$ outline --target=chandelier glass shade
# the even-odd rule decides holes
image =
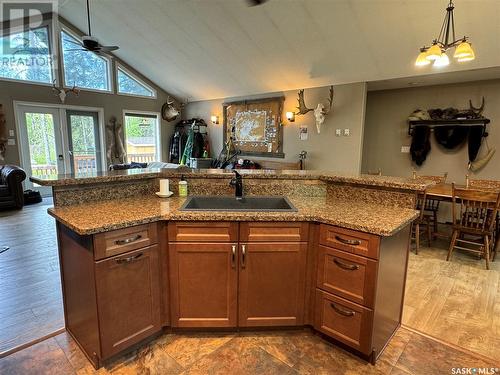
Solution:
[[[446,53],[449,49],[456,48],[453,57],[459,62],[463,62],[470,61],[475,59],[475,54],[470,43],[467,36],[457,40],[455,36],[454,13],[454,6],[452,0],[450,1],[446,10],[446,14],[438,38],[434,40],[430,47],[425,46],[420,49],[420,52],[415,62],[415,66],[422,66],[429,65],[432,61],[434,66],[441,67],[449,65],[450,61]],[[427,63],[423,61],[427,59]]]

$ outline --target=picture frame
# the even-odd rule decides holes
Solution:
[[[254,156],[278,158],[284,158],[283,147],[283,139],[282,116],[284,96],[259,99],[243,100],[228,102],[223,104],[223,134],[224,148],[227,149],[228,139],[235,150],[239,150],[241,155],[248,156]]]

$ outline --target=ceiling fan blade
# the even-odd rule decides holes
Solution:
[[[65,52],[74,51],[88,51],[88,49],[82,48],[77,49],[79,48],[75,49],[65,49]]]
[[[248,6],[253,7],[251,6],[256,6],[261,5],[267,1],[268,0],[247,0],[247,2]]]
[[[101,51],[109,52],[114,51],[119,49],[119,47],[117,46],[100,46],[97,48]]]

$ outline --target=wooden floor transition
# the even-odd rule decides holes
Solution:
[[[47,208],[52,205],[52,199],[46,199],[43,203],[27,206],[21,210],[6,211],[0,212],[0,247],[9,245],[10,249],[0,254],[0,356],[19,346],[44,337],[64,327],[64,322],[55,226],[54,219],[47,214]]]
[[[476,255],[456,250],[450,262],[445,261],[449,242],[439,240],[433,243],[433,247],[422,247],[417,256],[412,249],[410,255],[402,324],[431,336],[496,360],[500,362],[500,258],[490,264],[490,270],[486,270],[484,260],[479,260]]]

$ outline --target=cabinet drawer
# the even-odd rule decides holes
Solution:
[[[145,224],[108,232],[100,233],[94,236],[94,258],[97,260],[120,254],[157,243],[157,223],[152,223],[150,224]]]
[[[168,231],[169,241],[178,242],[234,242],[238,240],[238,223],[226,222],[172,222],[168,224]]]
[[[316,307],[315,328],[327,335],[367,355],[371,353],[371,344],[373,312],[372,310],[320,290],[316,288]]]
[[[373,307],[374,301],[377,265],[377,261],[367,258],[347,253],[346,252],[320,245],[318,255],[318,264],[317,287],[326,291],[333,293],[349,300],[369,307]]]
[[[379,244],[380,240],[378,236],[366,233],[337,227],[329,225],[321,224],[320,229],[320,244],[323,245],[332,247],[356,254],[376,259],[378,258]]]
[[[287,222],[244,222],[240,224],[240,241],[247,242],[271,242],[275,241],[280,242],[298,242],[307,241],[308,237],[308,223],[294,222],[289,223]]]

